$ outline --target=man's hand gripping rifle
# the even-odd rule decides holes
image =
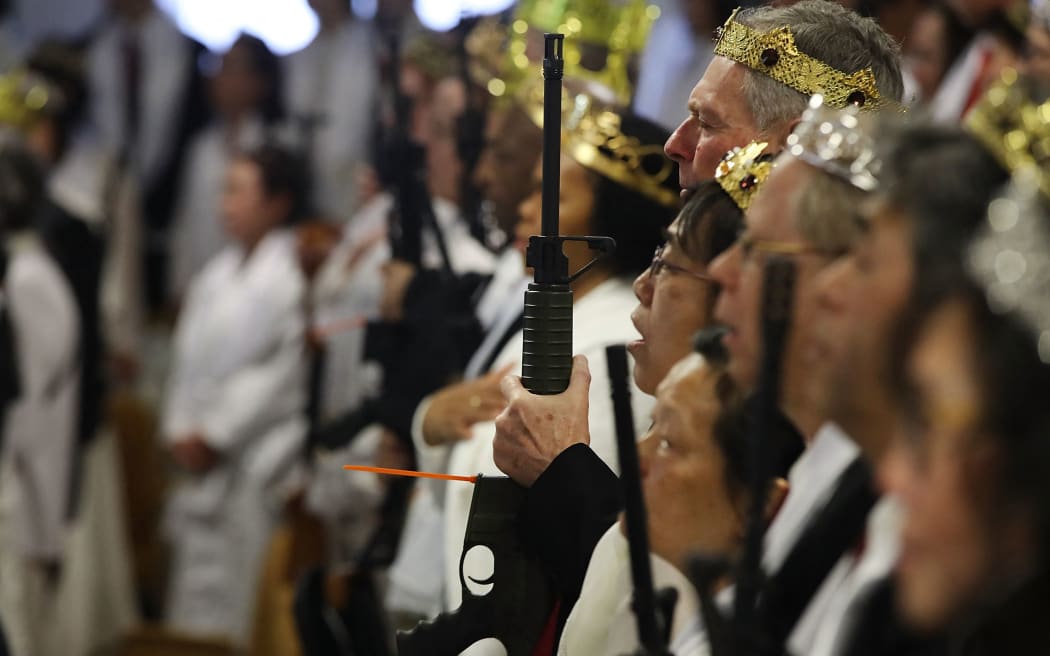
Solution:
[[[460,568],[463,602],[459,609],[417,626],[413,631],[397,634],[400,656],[453,656],[481,639],[492,637],[501,641],[510,656],[530,656],[545,627],[555,599],[547,576],[533,555],[527,552],[519,535],[518,517],[525,501],[526,490],[507,477],[478,477],[472,500]],[[571,276],[562,246],[565,241],[584,241],[601,255],[612,252],[616,243],[609,237],[560,236],[558,223],[563,59],[563,34],[549,34],[545,36],[544,79],[544,142],[542,166],[542,235],[531,237],[525,259],[536,275],[525,294],[522,382],[534,394],[559,394],[568,387],[572,363],[572,293],[569,285],[597,261],[597,257]],[[491,552],[491,575],[479,580],[463,571],[469,553],[487,549]],[[479,596],[469,588],[488,590]]]

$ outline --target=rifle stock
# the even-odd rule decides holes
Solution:
[[[525,500],[526,490],[506,477],[479,476],[475,485],[460,565],[462,604],[456,611],[443,614],[429,622],[422,622],[409,632],[401,632],[396,636],[400,656],[454,656],[476,642],[486,638],[496,638],[504,645],[509,656],[529,656],[543,630],[553,602],[553,587],[537,562],[524,551],[518,535],[517,519]],[[483,546],[491,551],[493,558],[492,576],[483,580],[471,579],[475,585],[492,587],[485,595],[475,595],[467,581],[469,575],[464,568],[468,553]]]

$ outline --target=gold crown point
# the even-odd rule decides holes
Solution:
[[[1013,174],[1022,169],[1031,168],[1039,173],[1039,186],[1043,194],[1050,198],[1050,120],[1050,98],[1038,103],[1033,97],[1035,89],[1029,80],[1012,69],[1005,69],[998,80],[993,84],[966,118],[965,127],[1007,171]]]
[[[741,210],[747,210],[755,193],[768,176],[774,166],[773,157],[769,155],[763,156],[769,143],[755,141],[743,147],[736,147],[726,153],[716,167],[715,180]]]

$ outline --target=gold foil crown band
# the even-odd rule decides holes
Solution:
[[[1020,75],[1012,69],[1005,69],[996,83],[992,85],[966,119],[966,127],[1000,163],[1007,171],[1014,173],[1023,168],[1032,167],[1037,171],[1037,186],[1046,197],[1050,199],[1050,99],[1039,102],[1033,101],[1034,82]]]
[[[881,162],[877,157],[873,139],[862,127],[857,108],[834,109],[825,105],[820,94],[813,96],[800,122],[787,140],[787,152],[813,166],[842,179],[862,191],[872,191],[877,188]]]
[[[674,164],[663,153],[663,144],[648,144],[633,136],[623,133],[622,117],[610,108],[595,105],[588,95],[580,93],[572,98],[570,109],[564,119],[563,147],[566,153],[583,166],[604,176],[627,188],[635,191],[664,206],[675,207],[679,204],[679,195],[667,185],[675,173]]]
[[[715,171],[715,180],[741,210],[746,212],[757,190],[768,177],[774,166],[774,155],[764,153],[768,143],[764,142],[753,142],[747,146],[734,148],[724,156]]]
[[[900,107],[895,101],[882,98],[878,90],[874,73],[870,67],[851,73],[846,73],[800,51],[796,46],[794,36],[787,25],[764,33],[736,21],[738,8],[718,31],[715,54],[723,56],[768,76],[808,96],[821,93],[826,104],[838,108],[852,105],[868,110],[877,110],[886,107]]]

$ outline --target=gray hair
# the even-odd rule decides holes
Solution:
[[[845,253],[853,248],[866,231],[866,222],[861,210],[868,193],[859,189],[836,175],[814,168],[814,172],[798,195],[796,203],[797,228],[804,239],[826,254],[837,255]]]
[[[848,74],[870,66],[875,76],[879,92],[884,98],[900,101],[904,92],[898,44],[872,19],[865,18],[829,0],[804,0],[788,7],[762,7],[739,11],[736,20],[756,30],[767,31],[784,26],[790,27],[797,47],[802,52]],[[799,117],[807,106],[809,97],[760,72],[747,68],[743,84],[744,95],[759,129],[764,132]]]

